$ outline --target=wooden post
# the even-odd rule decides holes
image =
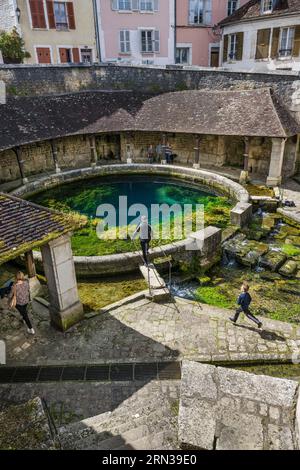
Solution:
[[[16,155],[20,173],[23,185],[24,184],[28,182],[28,180],[25,175],[24,168],[24,162],[22,159],[22,151],[21,147],[15,147],[13,150]]]
[[[97,158],[96,143],[95,136],[90,136],[89,140],[90,140],[91,158],[91,166],[94,167],[97,165]]]
[[[57,146],[55,141],[53,140],[50,141],[52,156],[55,168],[56,173],[60,173],[60,171],[61,171],[58,163],[57,152]]]
[[[164,132],[162,135],[162,158],[161,162],[162,164],[166,164],[166,157],[165,153],[166,147],[166,135]]]
[[[29,279],[32,278],[34,278],[36,275],[36,271],[34,259],[32,250],[30,251],[25,253],[25,256],[26,268]]]
[[[195,138],[194,156],[194,162],[193,166],[195,169],[199,169],[200,167],[200,142],[201,140],[199,135],[198,134]]]
[[[240,178],[239,182],[242,184],[249,182],[249,137],[244,137],[244,151],[243,158],[244,156],[243,170],[241,171]]]

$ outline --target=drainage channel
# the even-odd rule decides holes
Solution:
[[[21,383],[32,383],[53,382],[76,381],[87,382],[91,381],[104,382],[133,381],[158,380],[181,380],[181,362],[155,362],[153,363],[127,363],[90,365],[66,366],[38,366],[14,367],[4,366],[0,367],[0,384]]]

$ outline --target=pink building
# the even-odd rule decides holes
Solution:
[[[214,26],[220,21],[231,14],[238,8],[246,3],[248,0],[176,0],[176,63],[187,65],[212,66],[218,67],[219,63],[219,52],[221,36]]]
[[[100,45],[101,57],[102,62],[119,61],[136,65],[145,64],[165,65],[174,63],[175,57],[175,27],[174,23],[175,15],[175,0],[97,0],[98,12],[98,21]]]

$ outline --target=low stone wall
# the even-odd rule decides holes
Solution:
[[[46,176],[26,184],[13,191],[12,194],[20,197],[32,194],[58,185],[79,180],[101,176],[115,176],[142,175],[163,176],[177,178],[187,182],[202,184],[210,190],[228,196],[237,202],[249,202],[249,194],[241,185],[221,175],[207,171],[170,165],[132,164],[128,165],[124,164],[118,164],[116,165],[108,165],[92,168],[83,168]]]
[[[132,165],[111,165],[100,167],[74,170],[38,179],[23,186],[14,191],[13,194],[20,197],[35,193],[64,183],[98,176],[135,175],[147,175],[167,176],[180,179],[187,182],[197,183],[206,187],[211,191],[226,195],[235,201],[247,203],[249,199],[249,194],[242,186],[220,175],[205,171],[167,165],[130,164]],[[128,253],[104,256],[74,257],[76,274],[81,277],[95,277],[130,273],[136,271],[142,260],[139,252],[128,252]],[[167,245],[150,250],[150,261],[164,256],[171,256],[174,262],[188,262],[198,253],[194,250],[185,249],[192,241],[188,239]],[[209,245],[214,247],[211,251],[211,255],[215,255],[216,251],[215,243],[211,244],[212,231],[207,228],[204,235],[204,245],[206,248],[205,237],[208,239]],[[41,254],[36,252],[35,257],[38,269],[42,269]],[[213,228],[217,238],[221,244],[220,230]],[[209,257],[208,249],[204,256]]]
[[[295,430],[295,417],[297,397],[299,392],[299,384],[295,381],[254,374],[195,362],[183,361],[182,372],[181,392],[178,421],[179,427],[179,442],[182,448],[187,448],[207,450],[294,450],[298,448]]]

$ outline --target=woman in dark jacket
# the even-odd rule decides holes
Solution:
[[[230,317],[229,319],[234,323],[238,320],[240,313],[244,312],[243,313],[260,328],[262,327],[262,322],[261,322],[249,311],[249,307],[252,300],[252,299],[249,293],[249,287],[248,283],[244,282],[241,287],[241,293],[238,298],[237,303],[239,306],[236,310],[234,317]]]

